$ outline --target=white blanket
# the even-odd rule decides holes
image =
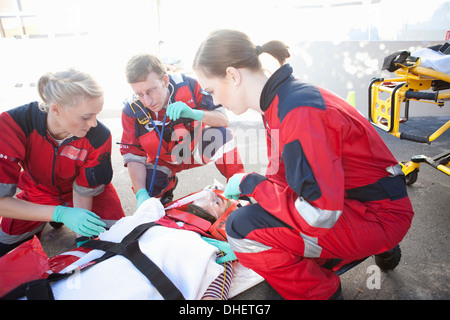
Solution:
[[[149,257],[165,274],[181,292],[186,299],[200,299],[212,281],[225,269],[215,262],[217,249],[201,239],[199,235],[191,231],[180,230],[160,226],[156,226],[151,228],[142,235],[139,240],[141,251]],[[129,260],[121,256],[115,256],[107,260],[52,285],[55,299],[148,299],[162,299],[162,297],[150,283],[147,278],[134,267]],[[100,239],[109,241],[119,242],[138,225],[157,220],[164,215],[164,209],[158,200],[150,199],[143,203],[134,215],[125,217],[119,221],[108,231],[101,234]],[[93,250],[61,272],[72,270],[102,255],[103,251]]]
[[[440,52],[437,52],[433,50],[428,48],[424,48],[411,53],[411,56],[420,58],[420,66],[427,68],[434,69],[434,70],[445,74],[450,75],[450,55],[446,55]]]

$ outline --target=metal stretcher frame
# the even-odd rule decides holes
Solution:
[[[413,100],[421,102],[435,104],[440,107],[444,107],[444,101],[450,99],[450,92],[446,91],[450,88],[450,76],[446,74],[430,69],[420,67],[420,58],[415,60],[394,64],[400,68],[395,71],[396,78],[385,79],[383,78],[375,78],[370,82],[369,89],[369,108],[368,113],[369,121],[375,126],[401,139],[422,143],[427,143],[429,144],[440,136],[450,128],[450,119],[433,133],[425,137],[418,136],[399,131],[400,123],[407,122],[409,115],[409,101]],[[445,174],[450,175],[450,150],[434,157],[430,157],[423,155],[419,155],[413,156],[409,162],[400,162],[402,169],[406,176],[407,184],[411,185],[417,180],[417,176],[420,167],[420,163],[426,163]],[[401,109],[403,103],[404,105],[404,116],[401,118]],[[388,94],[388,99],[383,100],[382,96]],[[433,92],[428,92],[431,88]]]

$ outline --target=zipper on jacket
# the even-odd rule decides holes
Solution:
[[[55,167],[58,150],[58,147],[54,147],[53,166],[52,164],[52,185],[55,186],[56,186],[55,183]]]
[[[271,129],[267,120],[266,116],[264,115],[262,115],[264,124],[266,131],[267,134],[273,145],[275,149],[275,153],[277,150],[277,146],[275,142],[275,141],[271,135]]]
[[[45,135],[45,140],[46,140],[50,143],[53,148],[54,151],[53,156],[53,160],[51,178],[53,187],[54,186],[56,186],[55,181],[55,172],[56,160],[58,152],[59,146],[58,146],[46,136]]]
[[[89,170],[91,173],[91,175],[93,179],[95,184],[98,185],[97,182],[95,174],[94,168],[89,168]]]

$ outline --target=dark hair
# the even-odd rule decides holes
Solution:
[[[200,46],[195,56],[193,66],[194,70],[201,70],[207,75],[212,76],[225,77],[227,67],[244,68],[248,68],[255,71],[260,70],[262,66],[258,55],[264,52],[273,56],[282,66],[290,55],[288,51],[289,47],[282,42],[276,40],[268,42],[261,46],[255,46],[247,35],[242,32],[234,30],[218,30],[211,33]]]
[[[218,219],[216,218],[210,214],[204,209],[199,206],[198,206],[191,203],[187,205],[187,212],[191,213],[195,215],[212,223],[213,223]]]

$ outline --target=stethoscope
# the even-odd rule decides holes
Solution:
[[[148,193],[151,197],[152,195],[157,166],[159,160],[162,143],[165,125],[166,125],[167,113],[164,114],[164,117],[162,123],[161,129],[158,129],[158,128],[155,123],[142,108],[138,103],[132,102],[135,105],[139,107],[139,108],[147,118],[159,135],[159,144],[152,175],[152,177]],[[169,97],[167,103],[167,105],[162,109],[167,109],[167,108],[171,102],[172,97],[174,92],[174,88],[172,84],[169,82],[168,84],[170,85],[172,90],[171,91],[168,87],[169,93]]]

